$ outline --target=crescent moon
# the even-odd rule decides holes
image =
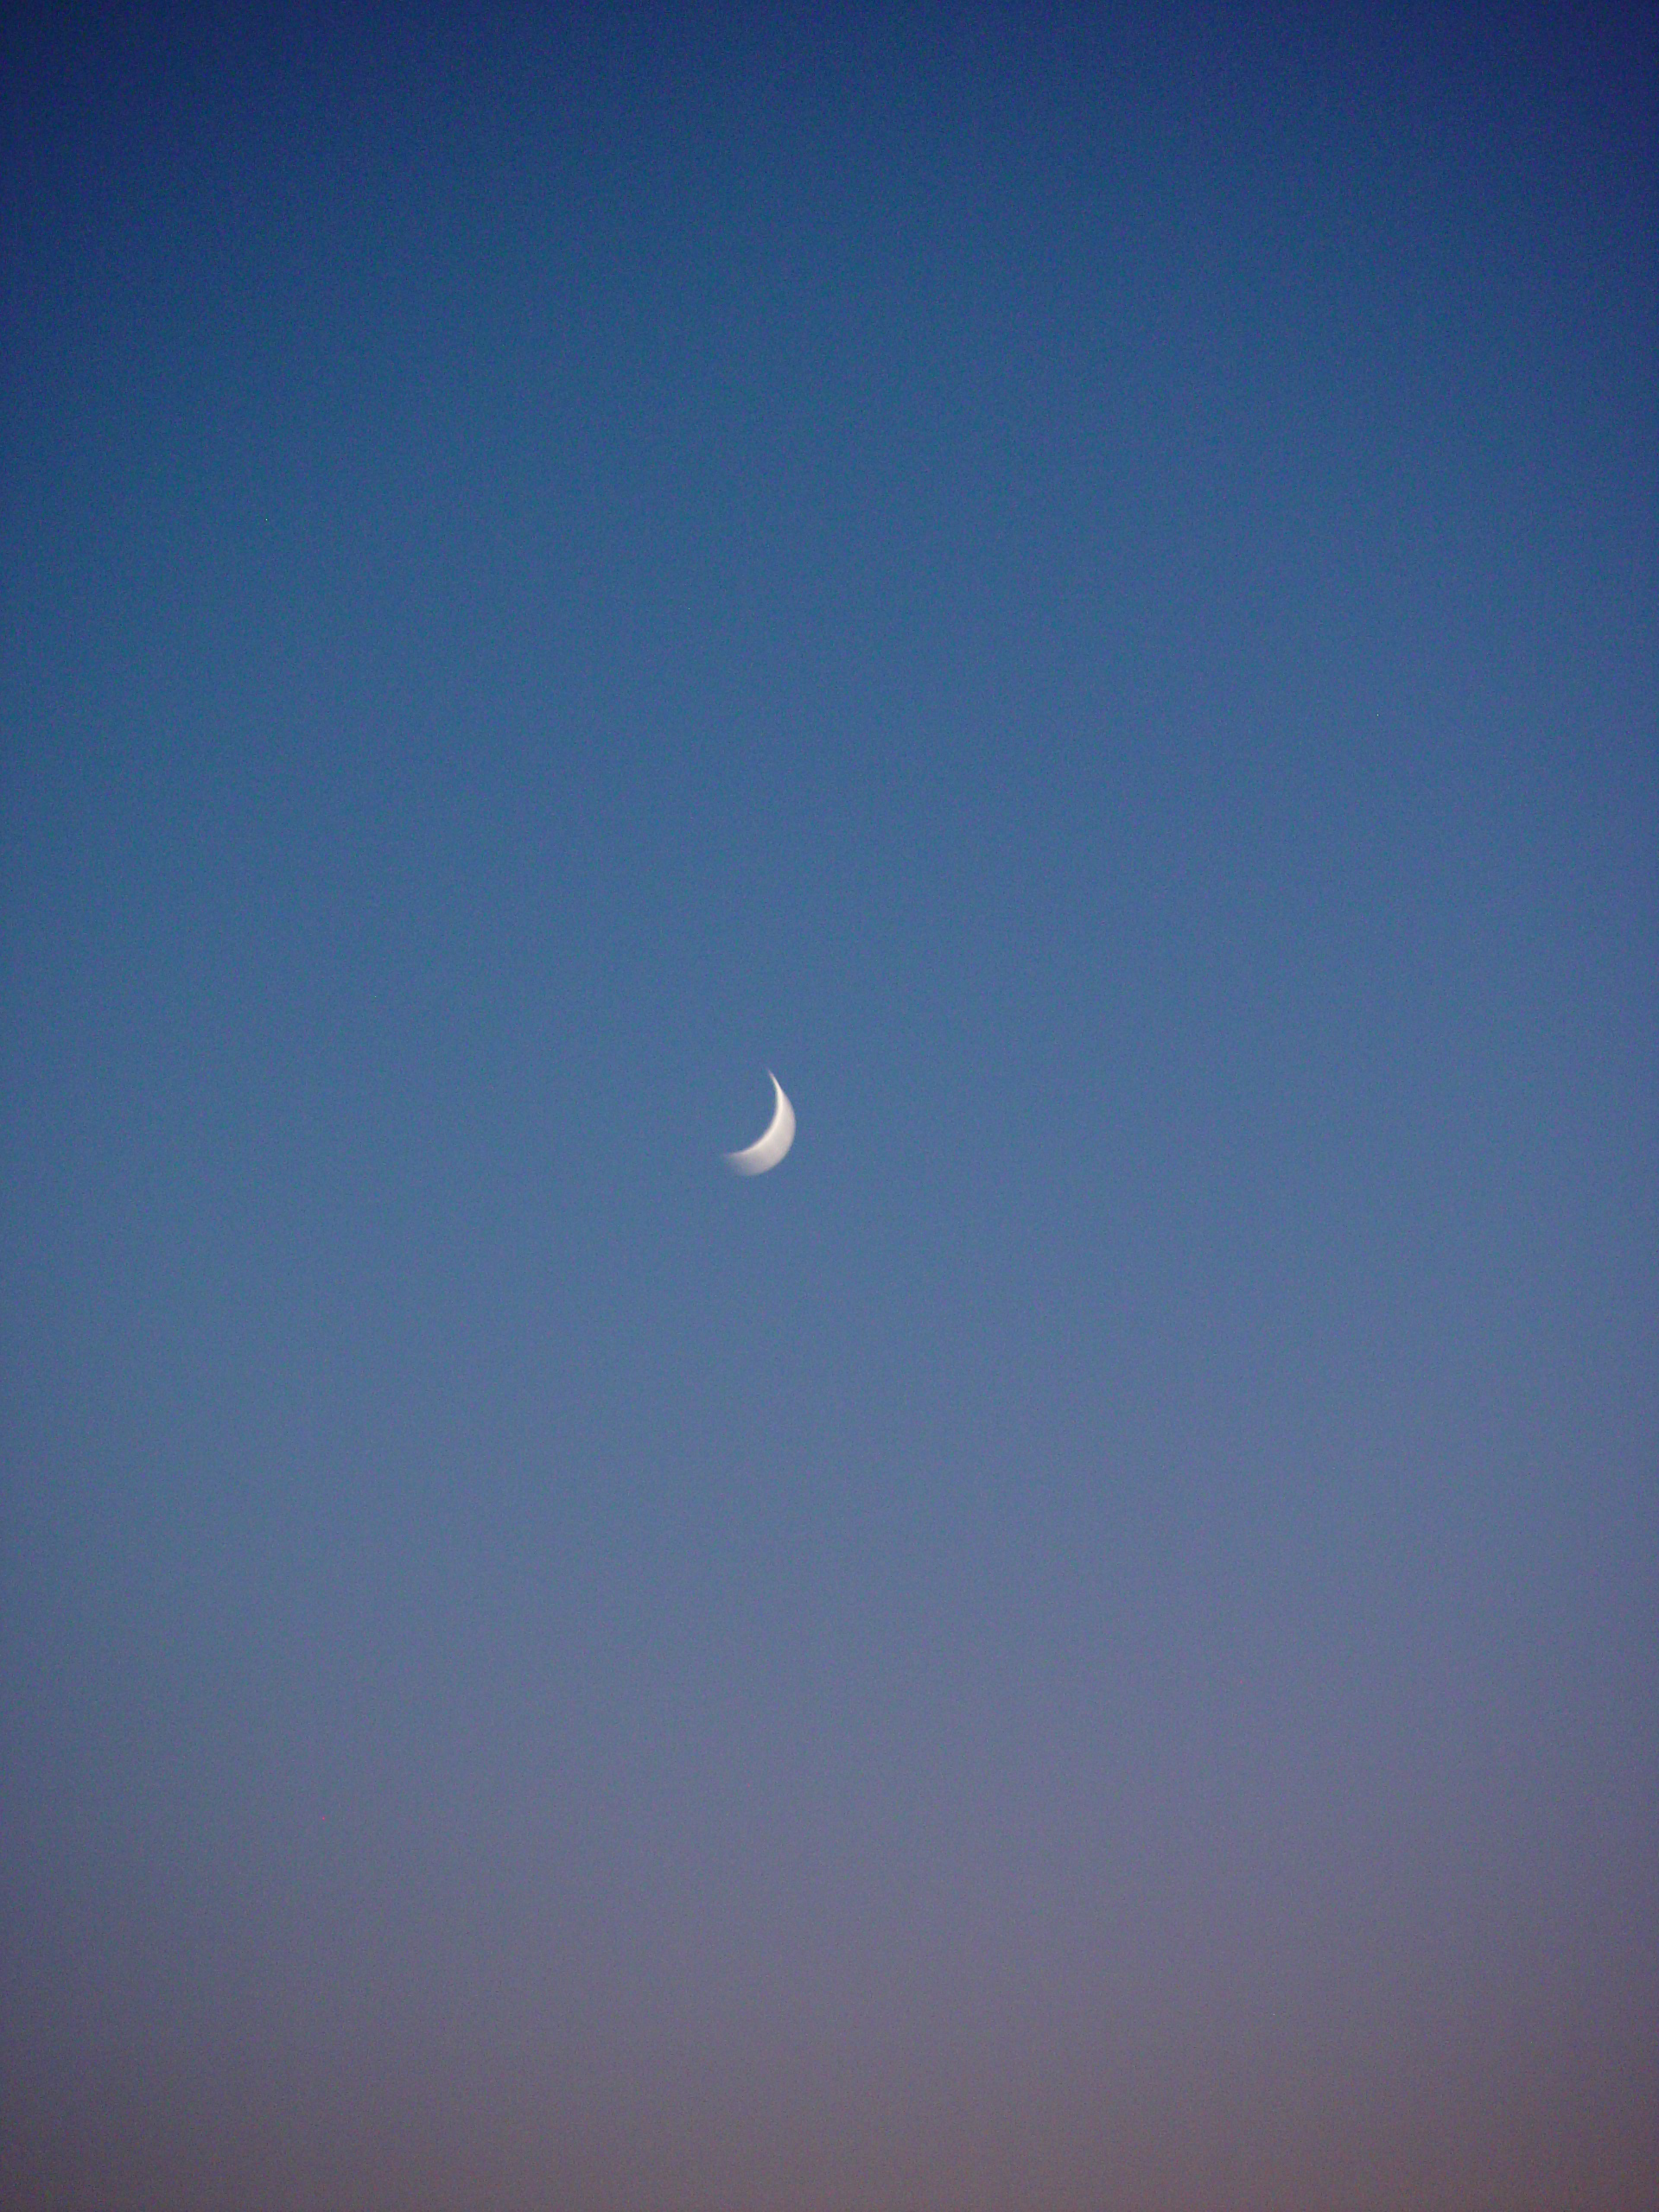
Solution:
[[[725,1154],[728,1166],[740,1175],[753,1176],[766,1173],[779,1164],[791,1147],[796,1131],[796,1116],[791,1105],[775,1077],[768,1071],[777,1096],[772,1121],[761,1136],[747,1148]]]

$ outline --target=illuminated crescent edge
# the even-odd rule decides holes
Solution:
[[[725,1154],[728,1164],[736,1173],[753,1176],[769,1171],[782,1160],[792,1145],[796,1131],[796,1117],[791,1105],[774,1074],[768,1071],[777,1096],[772,1121],[762,1135],[747,1148]]]

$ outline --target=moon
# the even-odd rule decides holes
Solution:
[[[796,1116],[791,1105],[774,1075],[768,1071],[777,1096],[772,1120],[761,1136],[747,1147],[725,1154],[728,1164],[735,1173],[748,1176],[762,1174],[778,1166],[791,1147],[796,1131]]]

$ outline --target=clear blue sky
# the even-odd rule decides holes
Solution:
[[[5,51],[0,1135],[0,2196],[20,2209],[929,2212],[1631,2207],[1659,2199],[1659,53],[1651,10],[433,12],[394,9],[11,18]],[[773,1068],[800,1118],[784,1166],[741,1183],[720,1161],[764,1123]]]

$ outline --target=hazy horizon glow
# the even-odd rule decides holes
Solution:
[[[1266,19],[1253,11],[662,11],[158,12],[81,28],[20,16],[6,45],[0,1445],[0,2198],[26,2212],[599,2209],[1622,2212],[1659,2197],[1659,692],[1656,544],[1659,75],[1652,10]],[[726,1172],[776,1066],[801,1117],[782,1173]]]

